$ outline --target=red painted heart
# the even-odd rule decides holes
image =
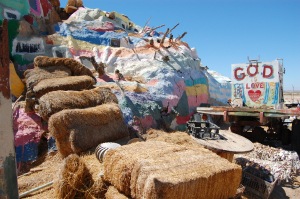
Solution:
[[[261,91],[260,90],[252,91],[254,90],[250,90],[249,89],[248,94],[250,98],[253,102],[257,102],[257,101],[261,95]]]

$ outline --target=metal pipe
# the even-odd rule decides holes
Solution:
[[[41,189],[52,185],[54,181],[50,181],[52,182],[49,182],[45,184],[38,187],[34,188],[30,190],[20,194],[19,198],[22,198],[30,194],[31,193]]]

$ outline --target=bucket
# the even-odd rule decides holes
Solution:
[[[95,154],[98,160],[102,163],[105,155],[107,151],[121,146],[120,144],[111,142],[104,142],[106,143],[102,143],[97,146],[95,150]]]

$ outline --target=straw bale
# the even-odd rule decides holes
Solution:
[[[53,66],[64,66],[70,69],[72,73],[72,76],[79,76],[86,75],[92,77],[96,82],[96,78],[93,75],[91,71],[83,65],[77,61],[71,58],[58,58],[43,56],[36,56],[34,60],[34,66],[36,67],[43,68]]]
[[[43,68],[39,68],[37,67],[33,69],[29,69],[24,72],[24,74],[26,82],[27,89],[31,89],[39,82],[44,79],[58,78],[62,77],[71,76],[71,70],[68,68],[64,66],[49,66],[51,67]]]
[[[114,186],[110,186],[107,191],[105,195],[105,198],[108,199],[129,199],[129,198],[118,191]]]
[[[176,131],[178,132],[172,132],[168,133],[160,130],[153,129],[149,129],[146,133],[147,133],[147,141],[161,141],[169,143],[177,144],[182,145],[188,147],[199,148],[203,148],[204,146],[196,142],[191,136],[184,132]],[[232,162],[234,153],[230,153],[226,152],[211,150],[210,148],[211,151],[215,153],[221,157],[226,159],[231,162]]]
[[[234,196],[240,183],[242,171],[240,166],[229,162],[210,151],[203,148],[193,148],[157,141],[142,142],[137,142],[108,151],[104,159],[104,180],[108,181],[120,191],[126,195],[135,198],[219,198],[228,198]],[[229,188],[228,184],[232,185]]]
[[[203,148],[203,146],[198,143],[193,139],[187,133],[178,131],[169,133],[159,130],[154,129],[150,129],[146,131],[147,135],[147,141],[161,141],[165,142],[170,143],[181,145],[188,147],[198,147]]]
[[[56,91],[50,92],[42,96],[39,100],[39,113],[42,118],[46,121],[48,121],[51,115],[58,112],[62,110],[79,108],[79,109],[91,107],[107,103],[118,103],[117,97],[112,93],[110,89],[98,87],[90,90],[76,91]]]
[[[64,110],[54,114],[50,118],[48,124],[50,133],[55,137],[58,149],[62,156],[66,157],[68,155],[72,153],[80,153],[98,145],[100,143],[105,142],[109,142],[117,140],[128,136],[128,130],[123,120],[123,116],[121,111],[117,104],[113,103],[109,103],[90,108],[82,109],[76,109]]]
[[[161,142],[151,142],[138,142],[128,145],[117,148],[122,148],[122,150],[113,149],[108,151],[104,157],[104,180],[109,182],[115,186],[118,190],[122,191],[125,195],[130,196],[130,185],[131,173],[134,166],[139,159],[155,158],[156,156],[160,156],[165,153],[170,153],[177,149],[178,151],[181,147],[178,145],[172,145],[167,143]],[[138,150],[135,151],[131,150],[133,147]],[[117,160],[118,159],[117,163],[113,163],[113,160]]]
[[[107,191],[107,186],[103,181],[101,177],[96,178],[98,179],[93,179],[95,180],[92,186],[85,192],[84,197],[86,199],[95,199],[104,198]]]
[[[47,93],[52,91],[61,90],[79,90],[88,89],[92,87],[95,83],[93,79],[91,77],[87,76],[67,76],[69,77],[57,78],[47,79],[41,80],[35,87],[34,85],[33,91],[38,98]]]
[[[93,181],[92,177],[85,164],[76,154],[72,154],[66,158],[65,159],[61,168],[58,174],[58,179],[55,181],[54,186],[56,198],[72,199],[76,197],[77,198],[83,198],[84,195],[86,191],[91,185]]]

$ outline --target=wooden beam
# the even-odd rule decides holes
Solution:
[[[145,28],[148,24],[151,18],[151,16],[146,22],[142,30],[142,32],[143,32]]]
[[[180,40],[188,33],[186,32],[185,31],[182,35],[175,39],[177,40],[181,41]]]
[[[169,33],[171,33],[179,24],[178,22],[174,27],[170,29]]]
[[[12,116],[12,104],[10,92],[9,75],[9,66],[10,62],[9,55],[8,30],[8,22],[5,18],[2,25],[0,28],[0,198],[10,198],[8,199],[18,198],[18,194],[17,179],[16,170],[14,142],[14,138]]]

